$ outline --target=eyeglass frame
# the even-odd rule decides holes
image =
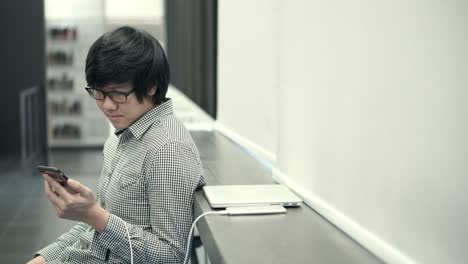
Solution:
[[[109,97],[112,102],[120,104],[122,103],[126,103],[128,99],[127,97],[131,94],[135,92],[135,89],[133,88],[128,92],[121,92],[115,91],[105,92],[96,88],[94,88],[90,86],[84,86],[85,90],[87,91],[91,98],[101,101],[105,100],[109,93],[110,94],[124,95],[125,97],[125,101],[123,102],[116,102],[111,98],[113,97]],[[90,90],[95,90],[100,92],[105,96],[101,99],[94,98],[92,94],[91,96]],[[94,94],[94,92],[91,93]]]

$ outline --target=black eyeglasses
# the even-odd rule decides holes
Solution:
[[[85,86],[85,88],[89,95],[93,98],[97,100],[104,100],[106,96],[110,98],[113,102],[118,103],[124,103],[127,101],[127,97],[134,92],[135,92],[135,89],[133,89],[128,92],[119,92],[115,91],[109,92],[104,92],[98,89],[90,87],[91,86]]]

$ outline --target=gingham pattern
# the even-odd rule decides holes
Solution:
[[[170,99],[147,113],[124,131],[115,130],[117,135],[112,135],[105,143],[103,154],[104,160],[97,193],[98,202],[112,214],[103,233],[97,232],[87,224],[79,223],[68,232],[59,237],[57,241],[38,252],[47,259],[49,263],[130,263],[130,251],[125,226],[116,216],[120,217],[126,222],[130,232],[134,256],[134,263],[181,263],[184,258],[187,238],[193,218],[193,195],[196,188],[204,184],[201,163],[197,149],[187,129],[174,117]]]

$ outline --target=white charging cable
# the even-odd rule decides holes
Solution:
[[[213,214],[224,215],[229,213],[225,210],[221,211],[211,211],[204,213],[198,217],[197,218],[193,223],[190,230],[187,243],[187,248],[186,253],[183,264],[185,264],[186,263],[190,248],[192,234],[195,226],[198,220],[205,216],[209,214]],[[126,222],[120,218],[121,217],[115,216],[123,223],[126,230],[130,249],[131,264],[133,264],[133,252],[132,245],[130,237],[130,234]]]
[[[286,209],[282,206],[278,205],[269,205],[265,206],[260,206],[238,207],[229,207],[225,210],[219,211],[212,211],[206,212],[197,217],[193,223],[190,230],[188,235],[186,252],[183,264],[186,264],[187,260],[189,254],[193,231],[195,227],[198,220],[205,216],[210,214],[223,215],[247,215],[270,214],[279,214],[286,213]],[[129,231],[127,227],[127,223],[120,218],[121,217],[116,216],[119,220],[123,222],[127,233],[130,248],[131,264],[133,264],[133,253],[131,240]]]
[[[187,247],[185,257],[183,263],[184,264],[186,264],[190,249],[190,246],[192,238],[192,234],[195,226],[198,220],[207,215],[211,214],[224,215],[228,214],[228,211],[224,210],[220,211],[212,211],[206,212],[197,217],[193,223],[190,230],[187,242]]]
[[[133,252],[131,240],[129,231],[127,225],[127,223],[119,217],[117,215],[116,217],[123,223],[126,230],[128,240],[130,249],[131,264],[133,264]]]

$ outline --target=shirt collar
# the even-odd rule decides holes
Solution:
[[[123,128],[115,129],[114,134],[117,136],[123,133],[127,130],[132,133],[135,138],[138,139],[142,136],[153,123],[159,120],[168,115],[173,114],[173,110],[172,101],[169,97],[163,101],[163,102],[144,114],[136,121],[127,128]]]

